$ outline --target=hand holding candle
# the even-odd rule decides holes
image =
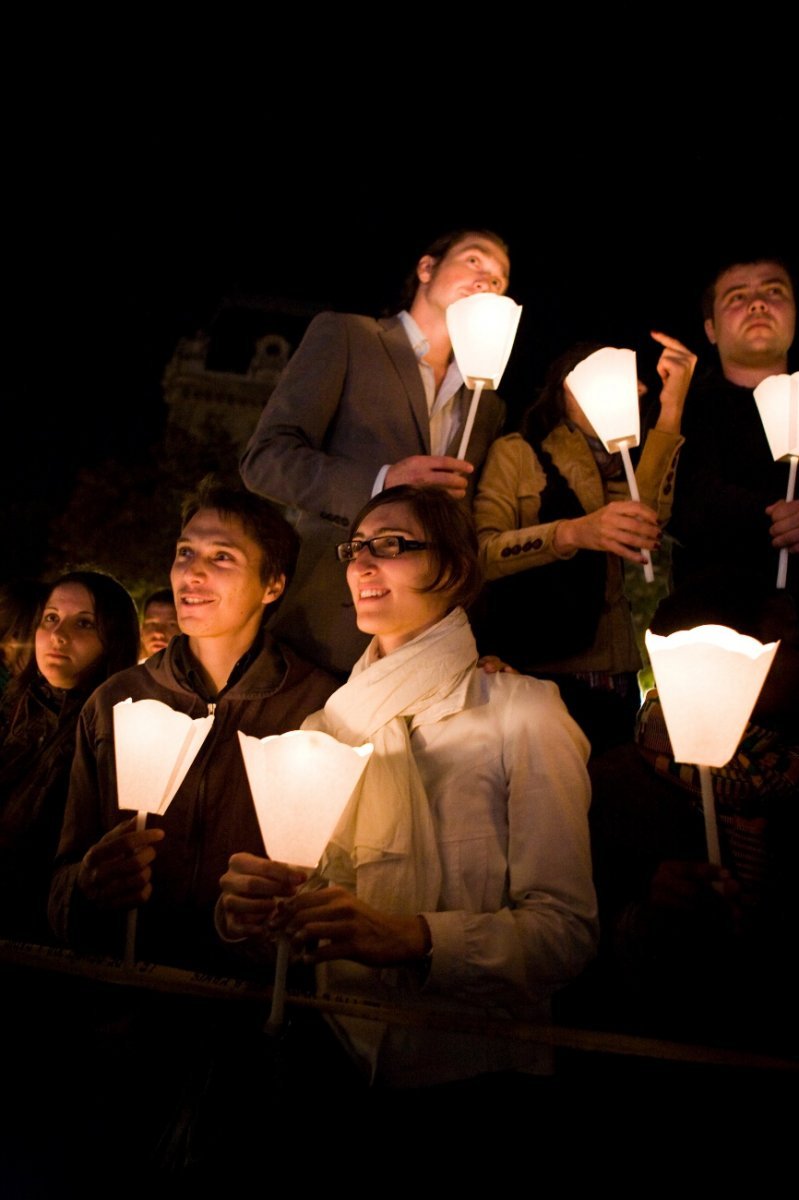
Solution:
[[[162,829],[137,830],[135,817],[119,824],[103,836],[85,855],[80,866],[77,885],[88,900],[104,909],[127,909],[146,902],[152,893],[151,865],[156,856],[158,844],[165,837]]]
[[[605,347],[584,358],[570,373],[564,382],[570,389],[594,430],[609,452],[620,451],[632,500],[640,503],[640,496],[629,452],[640,441],[640,422],[638,384],[635,351]],[[644,575],[647,582],[654,582],[654,573],[649,550],[643,547]]]
[[[129,890],[133,897],[126,930],[125,963],[130,967],[134,963],[137,920],[137,904],[150,897],[149,862],[155,857],[153,846],[157,839],[146,835],[158,832],[145,830],[146,813],[151,812],[163,814],[183,781],[213,723],[213,716],[194,719],[158,701],[149,699],[135,702],[129,699],[115,705],[113,711],[118,804],[121,810],[132,810],[138,813],[131,829],[122,834],[122,844],[127,850],[127,858],[115,865],[133,876],[133,867],[145,856],[146,880],[137,893],[134,885]],[[107,865],[114,867],[113,857]]]
[[[256,899],[250,915],[264,911],[263,900],[273,905],[275,896],[285,894],[275,890],[276,885],[292,889],[297,887],[293,878],[306,875],[297,865],[313,868],[318,862],[359,781],[373,748],[370,743],[356,748],[345,745],[318,731],[293,731],[286,734],[259,739],[239,732],[241,749],[264,843],[269,855],[278,861],[259,867],[251,862],[235,864],[248,868],[249,876],[246,886],[254,895],[245,894],[242,899]],[[276,1030],[282,1022],[289,949],[288,937],[280,932],[277,942],[277,957],[272,1007],[268,1028]]]

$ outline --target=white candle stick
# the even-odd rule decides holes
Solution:
[[[629,451],[629,443],[623,440],[619,446],[631,497],[635,502],[640,502],[640,495]],[[645,580],[650,583],[655,581],[654,571],[650,552],[643,548],[641,552],[644,558],[643,569]]]
[[[703,812],[707,846],[708,860],[711,864],[720,865],[721,859],[714,798],[710,768],[702,764],[698,764],[701,788]]]
[[[777,581],[776,585],[778,589],[785,589],[787,582],[788,556],[788,552],[786,548],[781,548],[779,556]],[[799,460],[796,456],[791,456],[790,461],[788,485],[786,496],[786,501],[790,501],[794,500],[797,470],[797,463]]]
[[[124,963],[125,967],[132,968],[135,964],[135,948],[138,912],[138,907],[130,909],[127,915]],[[137,832],[144,831],[146,824],[147,811],[138,811],[135,828]]]
[[[289,938],[284,934],[280,934],[277,939],[276,948],[276,959],[270,1015],[265,1028],[267,1032],[273,1033],[280,1029],[283,1023],[284,1015],[286,983],[290,949]]]
[[[484,387],[484,380],[476,380],[474,389],[467,417],[457,455],[458,459],[464,459],[466,454],[481,394]]]

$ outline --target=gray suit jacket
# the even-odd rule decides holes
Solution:
[[[306,657],[336,672],[347,673],[370,639],[358,631],[343,566],[336,561],[334,546],[345,539],[352,521],[369,498],[380,467],[415,454],[430,454],[429,423],[426,400],[416,357],[398,317],[382,320],[330,311],[314,318],[259,420],[240,467],[247,487],[288,507],[288,515],[303,540],[297,573],[269,628]],[[479,468],[502,425],[505,407],[494,392],[483,393],[466,457]],[[458,395],[464,422],[471,394],[464,386]],[[457,453],[457,438],[447,453]]]

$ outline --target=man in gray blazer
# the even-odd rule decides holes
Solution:
[[[404,483],[441,486],[457,499],[464,498],[502,424],[505,408],[494,392],[483,393],[465,461],[455,456],[471,398],[454,361],[444,313],[451,302],[477,291],[506,292],[510,263],[504,241],[488,231],[461,230],[438,239],[416,263],[415,288],[407,310],[387,320],[329,312],[314,318],[264,411],[241,462],[245,486],[284,505],[303,542],[296,574],[272,630],[307,658],[345,676],[369,640],[358,631],[343,569],[334,553],[361,507],[379,490]]]

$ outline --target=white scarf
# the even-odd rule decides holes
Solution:
[[[409,734],[416,727],[438,721],[463,709],[477,650],[464,610],[457,608],[437,624],[383,658],[379,658],[375,638],[353,668],[349,681],[331,696],[323,709],[307,718],[302,728],[321,730],[352,746],[371,740],[375,748],[360,784],[336,829],[321,866],[326,879],[347,887],[378,910],[402,916],[436,909],[440,895],[441,873],[435,831],[425,791],[413,756]]]

